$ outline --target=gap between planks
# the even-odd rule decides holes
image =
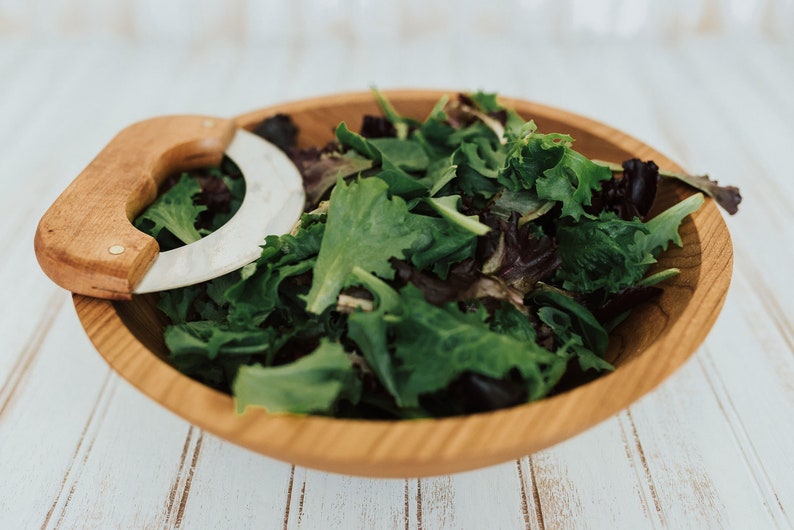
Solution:
[[[638,431],[630,408],[619,414],[617,418],[626,455],[629,464],[634,471],[641,493],[643,508],[648,520],[654,528],[667,526],[666,520],[658,493]]]
[[[163,528],[181,528],[184,515],[193,479],[198,462],[204,434],[203,430],[191,425],[187,433],[176,475],[169,493],[166,505]]]
[[[285,508],[282,528],[285,530],[289,527],[290,519],[293,514],[291,507],[292,499],[295,486],[295,476],[296,466],[292,464],[291,468],[290,475],[287,487],[287,492],[285,504]],[[306,489],[307,483],[306,474],[304,473],[301,483],[301,487],[299,495],[297,513],[297,526],[299,528],[304,517],[304,507],[306,495]]]
[[[526,465],[529,471],[529,479],[531,483],[532,498],[537,527],[540,530],[545,530],[545,525],[540,494],[536,477],[533,460],[531,455],[516,461],[517,465],[518,476],[520,483],[521,504],[522,512],[526,528],[529,530],[531,526],[530,514],[525,475],[522,470],[522,463],[526,460]]]
[[[292,465],[291,467],[289,480],[287,488],[287,492],[285,506],[285,512],[283,522],[283,530],[287,530],[289,521],[291,500],[294,483],[295,472],[296,466]]]

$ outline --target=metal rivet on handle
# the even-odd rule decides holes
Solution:
[[[202,123],[203,126],[207,128],[215,127],[214,126],[215,124],[215,120],[211,119],[205,119]]]
[[[113,255],[118,255],[123,253],[126,249],[123,245],[114,245],[110,247],[109,246],[108,252]]]

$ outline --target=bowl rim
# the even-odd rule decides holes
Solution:
[[[492,412],[436,419],[384,421],[269,414],[262,409],[250,408],[243,414],[236,414],[232,397],[185,376],[152,353],[121,319],[116,302],[73,294],[74,309],[97,351],[116,372],[145,395],[187,421],[215,435],[269,457],[315,469],[350,475],[399,478],[441,475],[475,469],[508,461],[546,448],[578,434],[616,414],[659,385],[695,353],[715,321],[726,298],[733,266],[733,250],[727,226],[712,200],[708,200],[691,218],[692,229],[699,238],[701,257],[696,285],[691,286],[691,298],[679,316],[642,352],[615,371],[553,397]],[[681,170],[672,160],[632,136],[582,115],[535,102],[500,96],[499,100],[507,107],[520,108],[523,115],[553,116],[557,120],[575,123],[643,158]],[[291,113],[326,106],[374,100],[372,93],[362,91],[320,96],[265,107],[234,118],[240,126],[250,128],[254,123],[277,112]],[[394,104],[419,98],[432,100],[461,90],[382,90]]]

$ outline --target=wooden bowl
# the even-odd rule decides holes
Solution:
[[[162,337],[162,317],[156,312],[154,296],[140,296],[129,302],[113,302],[74,294],[74,305],[84,328],[101,355],[123,377],[143,393],[191,423],[226,440],[268,456],[302,466],[346,474],[379,477],[414,477],[446,474],[488,466],[536,452],[575,435],[621,411],[662,382],[694,353],[715,321],[726,296],[732,270],[732,246],[727,228],[713,201],[707,200],[701,209],[683,223],[680,232],[685,245],[681,250],[674,246],[660,258],[658,268],[679,267],[682,274],[664,284],[665,292],[656,302],[639,308],[612,334],[607,358],[617,366],[614,372],[544,400],[494,412],[441,419],[389,421],[341,420],[315,416],[273,415],[254,408],[239,416],[235,411],[232,398],[180,374],[165,361],[166,351]],[[521,100],[501,99],[526,119],[535,119],[540,131],[569,133],[576,139],[575,148],[589,157],[619,162],[632,157],[654,160],[661,168],[679,169],[675,163],[642,142],[601,123],[561,110]],[[290,114],[300,129],[300,145],[325,145],[333,136],[333,129],[340,120],[357,129],[363,115],[380,112],[371,93],[351,93],[282,104],[243,115],[236,120],[246,128],[277,112]],[[385,93],[400,113],[423,120],[444,92],[428,91],[396,91]],[[653,207],[659,211],[693,192],[682,185],[664,181]]]

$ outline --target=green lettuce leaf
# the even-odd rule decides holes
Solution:
[[[378,179],[369,178],[347,184],[340,182],[332,194],[325,234],[316,263],[311,289],[305,299],[309,312],[318,313],[332,305],[355,266],[386,279],[392,279],[395,273],[388,260],[408,258],[419,268],[431,267],[434,272],[444,277],[452,264],[457,263],[472,253],[476,244],[476,235],[485,233],[491,229],[474,218],[458,212],[459,196],[426,199],[441,218],[411,213],[405,201],[398,197],[388,198],[387,185]]]
[[[222,391],[229,392],[235,375],[239,366],[249,364],[256,358],[260,358],[263,352],[275,348],[282,339],[276,336],[275,329],[232,330],[227,323],[215,321],[191,321],[166,327],[164,334],[165,343],[169,351],[169,360],[179,371]]]
[[[549,212],[554,205],[554,202],[540,199],[534,190],[523,189],[518,191],[514,191],[506,189],[502,189],[498,195],[494,197],[491,206],[490,211],[505,221],[509,219],[514,212],[519,214],[520,218],[520,224],[533,220]]]
[[[336,137],[340,144],[349,149],[353,149],[363,156],[377,163],[381,163],[380,151],[367,139],[359,134],[352,131],[348,128],[345,122],[341,122],[337,127],[335,131]]]
[[[561,159],[564,146],[543,142],[543,135],[536,134],[536,126],[532,120],[523,125],[518,134],[509,134],[506,149],[505,165],[497,177],[498,182],[507,189],[515,192],[525,189],[534,189],[538,177],[542,175],[544,171],[555,166]]]
[[[588,216],[583,207],[591,204],[593,190],[600,190],[601,182],[612,178],[612,173],[607,167],[594,163],[583,155],[572,149],[573,140],[570,136],[562,134],[538,134],[534,122],[529,121],[522,129],[519,135],[509,138],[505,166],[497,180],[509,190],[535,189],[539,199],[560,202],[562,206],[562,216],[570,217],[578,221],[581,216]]]
[[[323,340],[315,351],[289,364],[272,367],[268,367],[258,364],[240,367],[233,385],[237,411],[241,413],[249,406],[263,407],[270,413],[282,413],[305,414],[313,413],[328,414],[333,412],[339,400],[344,399],[354,403],[358,401],[361,391],[361,385],[348,356],[338,343]]]
[[[428,167],[430,160],[427,154],[419,142],[408,139],[388,138],[377,138],[367,140],[370,145],[377,149],[380,154],[384,167],[388,169],[389,165],[408,171],[420,171],[424,170]]]
[[[428,198],[427,203],[443,217],[459,227],[476,235],[484,235],[490,231],[490,227],[480,222],[477,216],[468,216],[460,212],[459,208],[461,201],[461,197],[457,195],[451,195],[447,196],[434,198]]]
[[[390,168],[378,172],[374,177],[384,181],[388,184],[390,193],[407,199],[426,196],[428,193],[428,189],[424,183],[403,170],[398,168]]]
[[[268,236],[261,255],[257,261],[244,269],[243,278],[225,291],[224,295],[230,304],[229,321],[239,328],[256,327],[263,323],[272,312],[284,302],[279,296],[279,288],[286,278],[299,275],[310,271],[315,263],[315,257],[319,251],[325,228],[324,223],[316,222],[300,230],[296,235]]]
[[[214,321],[193,321],[167,327],[164,334],[166,344],[173,357],[183,355],[198,354],[205,355],[211,360],[222,354],[229,355],[261,353],[272,347],[276,338],[274,329],[260,329],[236,330],[230,329],[228,325]]]
[[[490,93],[479,90],[479,91],[467,94],[468,98],[472,100],[481,111],[487,113],[495,112],[503,110],[503,106],[498,102],[498,93]]]
[[[539,309],[537,313],[539,319],[545,324],[550,327],[553,332],[563,344],[563,347],[569,351],[577,357],[581,369],[584,371],[591,369],[598,371],[609,370],[614,370],[613,366],[585,345],[584,338],[575,331],[573,321],[571,315],[564,311],[554,307],[546,306]]]
[[[356,312],[349,316],[349,337],[358,345],[370,366],[401,407],[419,407],[419,397],[442,389],[464,372],[472,372],[498,378],[505,376],[512,369],[517,369],[526,382],[530,399],[536,399],[546,394],[555,382],[560,368],[567,361],[562,357],[546,350],[527,338],[535,335],[525,316],[506,308],[499,318],[500,326],[523,320],[524,324],[508,334],[495,331],[484,320],[485,312],[462,313],[454,303],[439,307],[426,302],[421,291],[410,284],[397,293],[378,278],[360,271],[355,274],[355,282],[370,289],[379,303],[374,312]]]
[[[451,266],[469,257],[473,254],[477,244],[477,238],[475,233],[446,218],[433,217],[424,215],[412,214],[406,218],[408,224],[416,235],[411,247],[404,252],[414,266],[421,270],[430,269],[441,278],[446,278]]]
[[[612,365],[603,359],[609,340],[608,333],[588,309],[571,298],[562,293],[550,290],[537,290],[530,295],[531,302],[539,306],[537,314],[540,320],[549,326],[558,339],[559,343],[570,350],[577,358],[582,370],[594,369],[598,371],[615,369]]]
[[[558,252],[563,262],[556,275],[557,280],[562,281],[563,288],[574,292],[591,293],[600,290],[613,293],[640,280],[643,276],[648,265],[653,262],[653,256],[645,251],[644,245],[636,242],[645,240],[649,233],[647,228],[640,220],[624,221],[611,212],[602,214],[596,219],[582,219],[578,224],[572,223],[560,224],[557,229]]]
[[[183,323],[187,321],[193,307],[194,302],[199,295],[203,292],[205,286],[199,285],[195,285],[187,287],[161,292],[157,307],[161,311],[166,315],[173,324]]]
[[[409,284],[400,291],[402,302],[402,312],[388,320],[394,335],[394,354],[399,363],[396,369],[397,398],[407,406],[418,406],[419,396],[442,389],[462,373],[469,371],[500,379],[515,367],[527,383],[529,400],[540,398],[550,390],[546,372],[561,363],[566,363],[564,359],[532,342],[522,341],[511,336],[495,333],[483,319],[483,314],[462,313],[454,303],[439,307],[426,302],[421,291]]]
[[[537,333],[527,316],[510,303],[502,302],[500,306],[495,309],[489,324],[491,330],[498,333],[510,336],[520,341],[535,342]]]
[[[399,114],[388,99],[376,88],[372,87],[372,92],[385,117],[390,121],[395,128],[398,139],[403,139],[407,138],[411,127],[415,127],[420,123],[416,120],[407,118]]]
[[[457,177],[457,165],[451,162],[451,157],[442,157],[431,163],[424,176],[417,180],[428,189],[428,195],[432,197],[439,193],[443,188]]]
[[[182,372],[235,397],[239,412],[252,405],[276,413],[403,418],[469,413],[546,397],[570,367],[575,377],[613,368],[604,358],[609,335],[589,308],[602,310],[628,290],[662,281],[677,271],[670,269],[648,276],[648,268],[671,243],[680,245],[679,226],[704,200],[695,194],[647,222],[604,212],[593,196],[611,176],[611,166],[597,165],[572,148],[573,138],[563,134],[539,134],[534,124],[501,107],[495,94],[479,92],[452,100],[443,97],[423,123],[400,116],[381,93],[373,91],[388,121],[394,125],[398,137],[370,138],[349,130],[343,122],[336,128],[337,151],[308,150],[299,161],[310,203],[331,196],[314,214],[304,214],[296,234],[266,237],[259,259],[239,270],[206,283],[162,293],[159,306],[172,323],[164,330],[171,363]],[[206,183],[184,177],[135,223],[176,243],[173,233],[190,242],[219,227],[228,215],[205,211],[194,202],[205,201]],[[234,208],[244,194],[243,180],[212,173],[224,180]],[[340,291],[347,297],[337,306]]]
[[[355,266],[387,279],[393,278],[394,272],[389,263],[390,257],[404,258],[404,251],[412,246],[418,235],[406,221],[409,214],[405,201],[399,197],[388,198],[388,185],[379,179],[369,178],[347,183],[339,181],[331,195],[325,232],[314,269],[314,274],[310,291],[305,298],[307,311],[318,314],[336,302],[336,298]]]
[[[348,337],[357,344],[365,359],[375,375],[390,395],[394,396],[398,405],[402,404],[398,392],[396,380],[394,359],[387,344],[387,325],[385,315],[401,312],[402,301],[398,293],[382,280],[358,267],[354,267],[351,276],[351,285],[359,285],[368,289],[375,296],[375,309],[370,312],[357,311],[348,316]]]
[[[684,218],[698,209],[703,202],[703,194],[695,194],[671,207],[646,223],[637,220],[625,221],[612,212],[602,213],[596,219],[583,219],[578,223],[561,223],[556,230],[562,264],[557,273],[557,279],[562,281],[564,289],[584,293],[590,293],[600,290],[610,294],[640,281],[651,264],[655,263],[659,253],[667,248],[670,242],[681,245],[678,229]]]
[[[488,199],[497,193],[500,188],[497,178],[506,158],[500,144],[490,137],[477,136],[462,142],[451,158],[452,161],[457,168],[454,186],[467,195],[472,196],[478,195]]]
[[[408,138],[378,138],[370,139],[349,130],[345,124],[341,123],[336,130],[336,137],[343,146],[371,160],[373,164],[380,165],[380,170],[373,175],[389,184],[389,191],[393,194],[402,196],[406,198],[427,195],[429,187],[409,172],[424,172],[432,162],[421,141]]]
[[[683,246],[678,230],[684,218],[698,210],[705,200],[702,193],[696,193],[672,206],[646,222],[649,234],[642,242],[644,250],[657,258],[661,251],[666,250],[670,242],[679,247]]]
[[[149,233],[154,237],[158,237],[162,229],[165,229],[184,243],[188,244],[200,240],[201,236],[194,224],[200,213],[206,210],[206,206],[194,204],[194,197],[202,191],[198,182],[187,174],[182,174],[176,185],[162,194],[142,213],[136,218],[135,226]]]
[[[601,182],[612,178],[611,172],[602,166],[592,162],[581,154],[570,148],[570,144],[566,143],[560,161],[552,168],[545,170],[542,176],[537,179],[536,186],[538,197],[542,199],[553,200],[562,203],[562,216],[569,216],[576,220],[586,214],[583,207],[591,204],[593,190],[599,190]]]

